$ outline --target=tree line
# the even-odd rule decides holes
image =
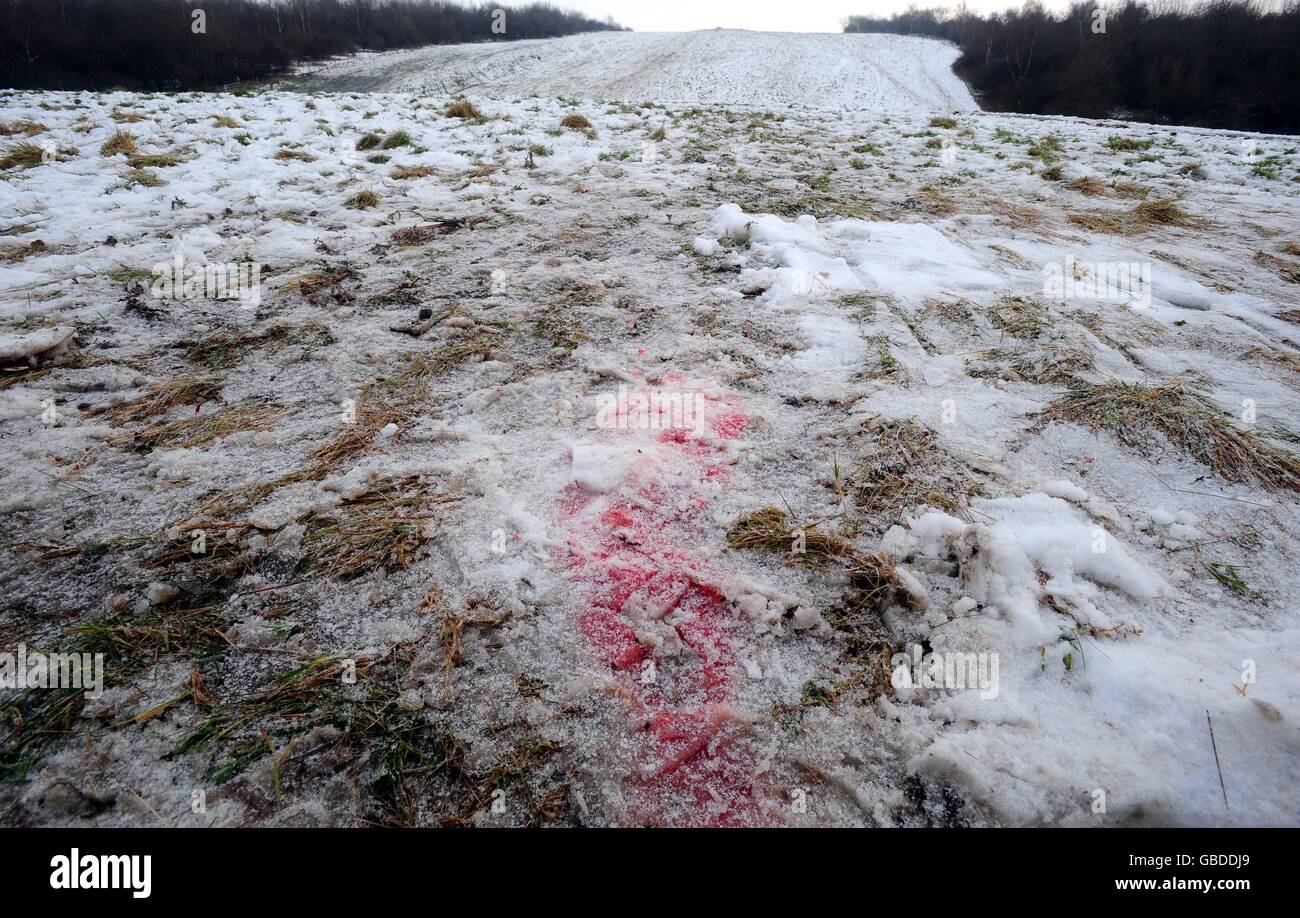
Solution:
[[[579,32],[619,29],[612,21],[602,21],[539,2],[513,8],[497,3],[462,4],[448,0],[0,0],[0,87],[48,89],[97,89],[114,88],[156,90],[205,89],[282,74],[295,62],[357,51],[408,48],[427,44],[559,37]]]
[[[953,67],[987,110],[1070,115],[1094,118],[1117,117],[1146,121],[1279,133],[1300,133],[1300,7],[1295,0],[1266,0],[1258,5],[1241,0],[1216,0],[1196,5],[1176,3],[1103,5],[1079,2],[1055,16],[1033,0],[1020,9],[982,16],[959,9],[941,11],[912,9],[888,19],[852,15],[845,24],[846,32],[883,32],[937,37],[957,44],[962,52]]]

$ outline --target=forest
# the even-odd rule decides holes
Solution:
[[[0,85],[7,88],[177,90],[222,88],[283,74],[293,63],[363,50],[384,50],[442,43],[550,38],[587,31],[618,29],[617,25],[538,2],[516,7],[485,3],[470,6],[445,0],[0,0]]]
[[[1215,0],[1200,4],[1173,3],[1145,4],[1131,1],[1117,5],[1078,3],[1055,15],[1034,1],[1014,10],[985,15],[956,10],[910,10],[886,19],[852,15],[844,25],[847,32],[883,32],[937,37],[958,44],[962,53],[953,68],[967,80],[981,105],[988,110],[1101,118],[1109,117],[1276,133],[1300,133],[1300,93],[1296,90],[1300,66],[1300,6],[1293,0],[1254,5],[1240,0]]]

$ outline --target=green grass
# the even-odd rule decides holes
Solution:
[[[383,141],[382,148],[386,150],[390,150],[405,146],[413,146],[413,141],[409,133],[404,130],[398,130],[388,135]]]

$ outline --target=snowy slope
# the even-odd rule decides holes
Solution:
[[[534,40],[496,44],[464,44],[359,56],[330,64],[301,79],[301,87],[321,91],[396,91],[443,94],[462,92],[498,97],[533,95],[693,104],[717,103],[766,109],[793,105],[830,110],[848,109],[878,112],[969,111],[977,108],[966,86],[950,69],[958,51],[948,44],[923,38],[869,34],[810,34],[717,30],[682,33],[596,33],[551,40]]]
[[[1300,501],[1295,490],[1229,476],[1159,435],[1143,445],[1042,413],[1082,386],[1184,384],[1204,394],[1213,416],[1274,449],[1294,450],[1300,413],[1300,175],[1295,138],[984,113],[768,110],[769,105],[631,104],[470,94],[482,118],[448,117],[447,94],[6,94],[0,121],[52,149],[49,161],[0,173],[0,574],[4,644],[60,648],[98,621],[136,653],[112,657],[107,691],[73,719],[80,739],[33,753],[27,780],[0,785],[3,822],[71,824],[414,824],[1295,825],[1300,713]],[[889,594],[862,613],[844,567],[728,543],[735,521],[768,506],[896,567]],[[997,691],[887,681],[864,647],[998,656]],[[261,264],[260,302],[160,298],[136,289],[180,255],[188,264]],[[1049,268],[1145,264],[1152,284],[1108,300],[1044,288]],[[274,712],[293,673],[325,673],[340,659],[366,660],[355,686],[306,700],[341,707]],[[402,527],[401,552],[373,566],[329,541],[373,515]],[[633,399],[666,393],[690,399],[696,423],[668,430],[625,423]],[[861,483],[883,454],[935,480],[872,504]],[[426,756],[394,802],[391,769],[413,743]],[[697,78],[668,69],[640,77],[684,92]],[[149,161],[100,150],[121,129]],[[1166,223],[1133,215],[1169,197],[1181,208]],[[918,425],[910,449],[888,439],[889,421]],[[118,801],[96,813],[69,786]],[[213,556],[191,550],[194,529],[208,530]],[[5,717],[0,755],[23,731]]]

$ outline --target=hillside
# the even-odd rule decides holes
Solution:
[[[3,102],[9,160],[0,175],[0,629],[6,645],[106,654],[105,692],[4,692],[0,808],[5,824],[1172,825],[1293,824],[1300,699],[1300,630],[1293,582],[1300,551],[1296,417],[1300,417],[1300,230],[1295,138],[977,112],[947,69],[945,46],[907,38],[733,33],[626,34],[356,58],[310,77],[319,94],[7,93]],[[246,283],[225,300],[205,280],[168,288],[177,264]],[[932,661],[975,669],[926,685]]]

